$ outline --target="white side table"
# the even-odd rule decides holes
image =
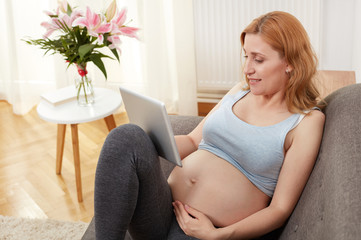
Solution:
[[[56,106],[54,106],[42,99],[37,108],[38,115],[44,120],[58,124],[57,125],[57,143],[56,166],[56,174],[61,174],[66,125],[71,124],[72,139],[75,171],[75,176],[77,191],[78,202],[83,202],[82,191],[79,148],[78,133],[78,124],[81,123],[93,121],[104,118],[109,131],[116,127],[116,126],[113,114],[122,104],[122,100],[119,92],[116,92],[112,90],[103,88],[94,88],[95,98],[95,103],[91,106],[83,107],[79,106],[76,100]]]

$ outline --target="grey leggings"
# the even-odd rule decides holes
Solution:
[[[171,192],[166,179],[161,169],[158,155],[152,142],[146,133],[136,125],[126,124],[115,129],[110,132],[103,146],[97,167],[95,182],[95,194],[94,198],[95,204],[95,223],[96,239],[102,240],[113,239],[123,239],[128,229],[133,239],[196,239],[185,235],[178,225],[173,212]]]

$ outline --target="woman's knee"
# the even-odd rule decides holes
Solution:
[[[108,135],[105,141],[104,146],[107,147],[112,147],[121,148],[124,152],[124,150],[128,150],[133,148],[140,144],[142,145],[151,143],[149,136],[145,133],[143,129],[136,125],[132,124],[124,124],[112,130]]]
[[[134,124],[123,124],[114,129],[108,134],[107,139],[108,140],[114,140],[118,142],[125,142],[134,141],[137,139],[147,138],[148,137],[147,135],[142,128]]]
[[[113,158],[125,158],[134,160],[135,159],[145,158],[145,159],[158,157],[156,150],[152,141],[148,135],[143,129],[136,125],[132,124],[124,124],[112,130],[107,137],[102,149],[101,153],[101,157],[105,156]]]
[[[104,143],[100,153],[99,160],[97,166],[96,174],[96,178],[98,182],[102,179],[108,179],[111,175],[113,179],[113,177],[119,174],[123,176],[125,175],[124,171],[130,174],[132,169],[136,168],[135,161],[136,163],[135,156],[142,153],[136,153],[142,151],[139,146],[136,142],[147,141],[147,134],[139,127],[135,125],[131,124],[126,124],[118,127],[112,130],[108,135]]]

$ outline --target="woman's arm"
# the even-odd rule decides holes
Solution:
[[[265,234],[282,226],[291,214],[295,207],[306,184],[315,163],[322,137],[324,122],[325,118],[323,113],[316,110],[306,117],[295,130],[292,143],[286,154],[272,201],[268,207],[227,228],[223,229],[224,233],[230,237],[227,239],[237,238],[237,236],[244,236],[246,239]]]
[[[291,145],[286,154],[272,201],[268,207],[236,223],[226,227],[215,229],[205,215],[189,207],[184,207],[179,203],[174,203],[175,207],[176,215],[182,229],[189,235],[202,239],[247,239],[261,236],[282,226],[291,214],[304,188],[315,163],[322,137],[324,121],[325,118],[323,113],[318,111],[312,111],[299,125],[294,131]],[[188,213],[195,217],[193,218],[189,217]]]
[[[193,138],[188,135],[179,135],[175,136],[175,139],[179,154],[182,160],[184,158],[193,152],[196,151],[198,145],[194,142]]]
[[[221,103],[221,100],[207,115],[197,126],[192,132],[187,135],[179,135],[175,136],[175,138],[179,153],[182,159],[187,156],[191,153],[197,150],[199,144],[202,139],[202,131],[204,123],[210,114],[211,114],[218,108]],[[236,85],[224,96],[231,94],[233,94],[241,90],[241,83],[240,83]]]

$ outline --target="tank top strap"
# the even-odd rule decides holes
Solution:
[[[251,91],[249,90],[242,90],[238,92],[234,95],[233,96],[233,104],[238,101],[242,98]]]
[[[310,110],[305,110],[304,109],[303,114],[299,114],[299,118],[298,119],[290,130],[291,130],[298,126],[299,123],[303,120],[305,116],[313,110],[317,110],[321,111],[321,109],[317,107],[314,107]]]

